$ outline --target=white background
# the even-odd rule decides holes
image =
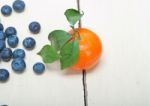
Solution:
[[[150,106],[150,10],[150,0],[81,0],[81,8],[85,13],[85,14],[82,20],[83,26],[92,30],[99,35],[103,42],[103,55],[100,62],[97,67],[93,69],[93,71],[87,74],[87,78],[89,106]],[[27,51],[26,54],[27,54],[26,58],[27,68],[25,72],[21,74],[17,74],[13,72],[10,66],[11,62],[8,63],[0,62],[0,68],[7,68],[10,73],[10,78],[8,82],[4,83],[0,83],[0,104],[6,104],[10,106],[84,106],[83,99],[82,74],[78,73],[74,73],[70,71],[61,72],[58,67],[57,63],[51,65],[47,65],[45,73],[39,76],[34,74],[32,70],[32,65],[36,62],[42,60],[36,54],[41,48],[44,44],[49,43],[47,37],[49,32],[55,29],[62,29],[69,30],[68,24],[63,14],[67,8],[76,8],[76,0],[25,0],[26,4],[26,10],[20,14],[13,12],[10,17],[3,17],[0,13],[1,22],[4,24],[5,28],[9,26],[14,26],[17,28],[18,34],[20,41],[18,48],[22,48],[22,41],[25,37],[29,36],[35,38],[37,42],[36,48],[32,51]],[[32,21],[40,21],[42,28],[41,33],[37,35],[32,35],[28,30],[28,24]],[[0,7],[5,4],[12,4],[13,0],[0,0]]]

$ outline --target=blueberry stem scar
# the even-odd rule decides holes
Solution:
[[[84,99],[84,106],[88,106],[88,93],[86,79],[86,70],[84,68],[82,71],[82,81],[83,85]],[[81,11],[80,4],[80,0],[77,0],[77,5],[78,11]],[[78,24],[78,28],[81,28],[82,26],[81,19],[80,19]]]

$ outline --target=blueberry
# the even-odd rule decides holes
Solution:
[[[14,59],[11,64],[12,69],[16,72],[20,73],[24,71],[26,67],[26,65],[25,61],[21,58],[16,58],[18,59]]]
[[[34,34],[36,34],[40,32],[41,27],[39,23],[35,21],[33,23],[32,21],[29,25],[29,30]]]
[[[0,31],[0,38],[1,40],[5,40],[6,36],[4,32],[2,31]]]
[[[3,24],[0,23],[0,31],[3,31],[4,27],[3,28]]]
[[[17,34],[16,28],[14,27],[8,27],[5,31],[6,36],[15,35]]]
[[[4,69],[0,69],[0,81],[5,81],[9,78],[9,74],[8,70]]]
[[[23,42],[23,46],[27,49],[33,49],[35,46],[36,42],[33,38],[29,37],[28,37],[24,39]]]
[[[0,40],[0,51],[2,51],[5,47],[6,49],[6,45],[4,40]]]
[[[20,12],[24,11],[25,7],[25,5],[24,1],[20,0],[15,0],[13,3],[13,8],[16,12]]]
[[[37,62],[39,63],[34,64],[33,67],[33,71],[38,74],[40,74],[44,72],[45,71],[45,67],[43,63]]]
[[[1,9],[1,13],[5,16],[7,16],[11,15],[12,11],[12,8],[8,5],[4,5]]]
[[[25,51],[22,49],[16,49],[13,53],[13,57],[14,59],[18,58],[22,58],[22,60],[25,56]]]
[[[10,35],[7,40],[8,45],[13,48],[17,46],[19,41],[18,37],[15,35]]]
[[[3,61],[8,62],[12,57],[12,50],[9,48],[4,48],[1,52],[1,58]]]

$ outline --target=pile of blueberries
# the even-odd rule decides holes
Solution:
[[[2,23],[0,23],[0,61],[7,62],[8,62],[12,59],[13,59],[11,64],[12,70],[18,73],[20,73],[24,72],[25,68],[26,68],[26,64],[24,60],[25,56],[26,55],[24,50],[19,48],[17,48],[17,46],[19,42],[19,37],[17,35],[17,31],[15,27],[11,26],[5,29],[5,31],[4,32],[4,27]],[[35,45],[36,45],[36,41],[32,37],[28,37],[24,39],[22,43],[24,47],[26,50],[30,50],[34,49]],[[15,0],[13,3],[12,8],[13,6],[14,11],[20,13],[24,11],[25,7],[25,2],[21,0]],[[40,24],[38,22],[34,21],[29,24],[29,28],[30,32],[34,34],[38,34],[40,32],[41,28]],[[38,62],[33,65],[33,71],[38,74],[40,74],[44,72],[45,68],[44,64],[40,62]],[[9,76],[9,71],[6,69],[0,69],[0,81],[4,81],[8,80]],[[1,9],[1,11],[2,15],[7,16],[11,15],[12,11],[12,10],[11,6],[7,5],[4,5]],[[15,50],[13,52],[11,48],[15,48]],[[9,47],[6,47],[6,43],[7,43]]]

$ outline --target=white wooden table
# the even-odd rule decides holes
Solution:
[[[102,59],[97,67],[93,69],[93,71],[87,74],[88,98],[88,105],[91,106],[150,106],[150,10],[150,0],[81,0],[81,8],[85,14],[82,20],[83,27],[89,28],[98,34],[101,38],[103,42],[103,47],[104,47]],[[10,78],[8,82],[4,83],[0,83],[0,105],[5,104],[12,106],[84,106],[83,97],[82,74],[77,74],[69,72],[61,72],[58,66],[56,66],[57,62],[51,65],[47,65],[45,73],[42,75],[35,75],[32,70],[32,65],[36,62],[42,60],[36,54],[41,48],[45,43],[50,43],[47,39],[49,32],[55,29],[62,29],[69,30],[69,27],[64,15],[63,16],[64,11],[68,8],[76,8],[76,0],[25,0],[26,4],[26,8],[25,12],[18,14],[14,12],[12,14],[10,17],[4,17],[0,14],[1,20],[5,27],[11,26],[15,26],[17,28],[18,34],[20,41],[18,48],[22,48],[22,41],[25,37],[30,36],[35,38],[37,42],[36,48],[32,51],[26,51],[27,56],[26,57],[27,68],[25,72],[21,74],[17,74],[13,72],[10,66],[11,62],[8,63],[0,62],[0,68],[7,68],[10,73]],[[28,24],[32,21],[38,21],[41,23],[42,29],[41,33],[38,35],[32,35],[28,30]],[[12,4],[13,0],[0,0],[0,8],[5,4]]]

